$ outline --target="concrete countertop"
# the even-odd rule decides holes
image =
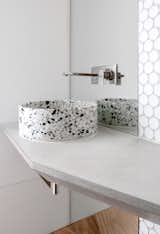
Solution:
[[[140,216],[156,223],[160,224],[160,145],[153,144],[133,136],[103,127],[100,127],[96,137],[86,138],[73,141],[46,143],[33,142],[25,140],[19,137],[18,132],[18,128],[15,124],[9,124],[6,128],[5,132],[24,158],[27,161],[31,168],[45,175],[51,180],[60,182],[72,189],[83,193],[99,200],[132,212]]]

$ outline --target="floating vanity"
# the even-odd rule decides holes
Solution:
[[[98,129],[98,133],[95,137],[89,138],[83,138],[70,141],[58,142],[49,143],[49,142],[42,143],[29,141],[21,138],[18,133],[18,128],[17,124],[9,124],[5,131],[11,141],[18,150],[22,156],[27,162],[31,168],[35,170],[50,181],[61,183],[71,189],[80,192],[98,200],[119,208],[129,211],[143,218],[145,218],[158,224],[160,224],[160,185],[159,187],[160,172],[159,168],[160,162],[160,146],[143,140],[133,136],[117,131],[101,127]],[[150,168],[152,168],[152,173],[150,172]]]

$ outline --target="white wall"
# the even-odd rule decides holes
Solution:
[[[68,16],[69,5],[68,7],[69,0],[0,0],[0,109],[1,111],[0,122],[14,121],[17,117],[17,104],[25,102],[28,100],[33,100],[48,99],[68,97],[68,80],[62,77],[62,72],[68,70],[69,64],[69,34],[68,30],[69,26]]]
[[[101,86],[90,85],[90,78],[72,78],[72,97],[79,99],[94,99],[108,97],[118,97],[137,98],[137,85],[138,49],[138,8],[136,0],[122,0],[118,1],[116,0],[72,0],[72,71],[85,72],[89,71],[92,66],[118,63],[121,72],[125,75],[122,86],[115,86],[111,85]]]

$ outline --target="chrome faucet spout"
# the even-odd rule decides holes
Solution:
[[[100,74],[90,73],[82,73],[74,72],[70,72],[68,73],[64,73],[63,75],[67,77],[70,76],[79,76],[92,77],[98,77],[99,75]]]

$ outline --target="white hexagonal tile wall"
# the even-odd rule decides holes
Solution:
[[[139,116],[139,120],[140,136],[146,138],[150,140],[157,141],[157,130],[160,126],[160,112],[158,108],[160,107],[160,0],[139,0],[139,103],[140,107]],[[160,137],[159,139],[160,143]]]
[[[160,226],[155,224],[151,222],[146,220],[140,219],[140,223],[139,228],[140,226],[140,230],[139,234],[159,234],[160,232]]]
[[[160,0],[139,0],[139,135],[152,141],[160,142]],[[140,218],[140,226],[139,234],[160,234],[160,226],[153,223]]]

